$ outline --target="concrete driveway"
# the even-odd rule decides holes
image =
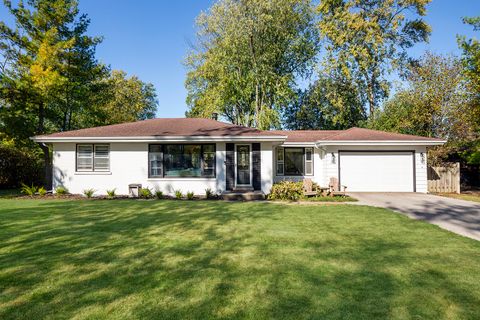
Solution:
[[[426,194],[414,193],[348,193],[353,197],[359,200],[356,204],[387,208],[407,215],[412,218],[426,221],[439,226],[442,228],[473,239],[480,240],[480,203],[473,202]]]

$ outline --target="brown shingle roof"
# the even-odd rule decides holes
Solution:
[[[287,139],[286,142],[306,142],[329,141],[405,141],[442,141],[441,139],[418,136],[380,131],[355,127],[345,130],[298,130],[272,131],[279,134],[287,135]]]
[[[133,122],[76,130],[55,133],[48,135],[34,137],[37,138],[91,138],[96,137],[100,138],[107,137],[154,137],[158,136],[171,137],[196,136],[200,137],[204,136],[209,137],[236,136],[255,137],[268,136],[281,138],[287,136],[286,142],[294,142],[343,141],[443,141],[439,139],[380,131],[361,128],[351,128],[347,130],[279,130],[265,131],[204,118],[157,118],[141,121]]]
[[[283,130],[285,131],[279,130],[275,130],[271,131],[278,134],[287,136],[286,142],[315,142],[339,133],[343,131],[339,130]]]
[[[82,129],[55,133],[43,136],[38,136],[35,138],[64,138],[87,137],[137,137],[168,136],[282,136],[280,134],[269,131],[264,131],[252,128],[216,121],[211,119],[199,118],[157,118],[141,121],[126,123]]]
[[[420,136],[404,134],[381,131],[362,128],[353,127],[344,131],[341,131],[336,134],[326,137],[319,140],[338,141],[443,141],[440,139]]]

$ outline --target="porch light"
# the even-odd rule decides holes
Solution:
[[[336,163],[335,159],[336,161],[335,156],[335,155],[332,151],[331,155],[332,159],[332,164],[335,164]]]
[[[425,164],[425,155],[422,151],[422,153],[420,153],[421,161],[422,164]]]

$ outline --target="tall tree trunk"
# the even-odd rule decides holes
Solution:
[[[369,107],[369,117],[372,119],[374,119],[376,109],[375,94],[374,92],[375,88],[375,79],[373,75],[372,78],[369,82],[367,91]]]
[[[260,100],[259,93],[259,85],[257,82],[256,86],[255,101],[255,127],[258,128],[260,127],[260,103],[259,98]]]
[[[47,145],[43,143],[39,143],[40,148],[42,149],[44,161],[45,187],[48,191],[52,189],[52,163],[50,155],[50,149]],[[39,106],[39,120],[37,130],[37,134],[40,135],[45,133],[45,107],[42,101]]]

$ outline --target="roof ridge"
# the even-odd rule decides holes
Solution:
[[[353,129],[355,129],[358,127],[352,127],[350,128],[349,128],[345,130],[338,130],[341,132],[339,132],[328,137],[326,137],[319,140],[324,140],[331,139],[331,138],[339,136]]]

